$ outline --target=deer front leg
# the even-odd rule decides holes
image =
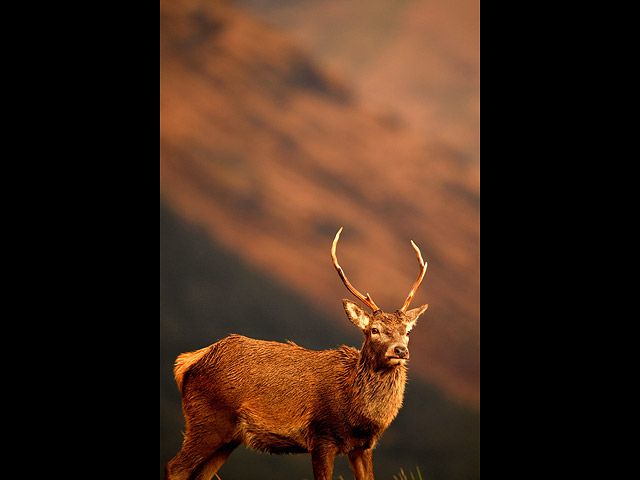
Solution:
[[[335,456],[337,451],[332,445],[319,445],[311,450],[311,455],[314,477],[315,480],[332,480],[332,476]]]
[[[352,451],[348,455],[348,459],[355,476],[355,480],[374,480],[372,460],[372,448],[368,449],[360,449]]]

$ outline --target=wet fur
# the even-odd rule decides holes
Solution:
[[[311,452],[315,480],[331,478],[334,456],[347,454],[357,479],[373,479],[371,452],[377,441],[401,408],[406,380],[404,360],[392,364],[387,355],[395,342],[408,343],[408,332],[426,306],[404,313],[391,315],[380,312],[370,315],[352,302],[345,300],[345,310],[350,320],[364,330],[365,340],[361,350],[345,346],[333,350],[311,351],[294,344],[257,340],[238,335],[231,335],[208,347],[178,356],[174,370],[176,381],[182,393],[182,402],[187,430],[182,449],[166,466],[166,479],[209,479],[238,445],[243,444],[260,451],[278,454]],[[386,332],[385,336],[372,334],[372,325],[377,325]]]

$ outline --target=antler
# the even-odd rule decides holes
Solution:
[[[420,250],[412,240],[411,242],[412,246],[416,252],[418,260],[420,264],[420,271],[418,277],[411,290],[404,304],[399,311],[401,312],[405,312],[409,305],[422,281],[427,269],[427,263],[425,263],[422,257]]]
[[[334,266],[347,289],[357,298],[372,309],[373,313],[374,312],[381,309],[374,303],[371,297],[368,293],[364,296],[353,287],[348,280],[338,262],[336,255],[336,246],[343,228],[342,226],[338,231],[334,239],[331,250],[331,255],[333,262]]]

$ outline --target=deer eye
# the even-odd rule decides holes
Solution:
[[[374,328],[371,329],[371,333],[374,334],[379,334],[379,330],[378,329],[374,327]]]

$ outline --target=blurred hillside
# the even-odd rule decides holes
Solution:
[[[479,169],[480,67],[480,0],[468,0],[342,0],[233,0],[234,4],[241,6],[288,33],[326,66],[353,85],[359,96],[366,100],[368,109],[395,112],[416,130],[433,139],[440,139],[453,151]]]
[[[161,1],[160,49],[161,334],[161,455],[178,452],[182,422],[178,393],[171,377],[171,364],[179,352],[204,346],[232,332],[277,340],[290,339],[308,348],[330,348],[342,343],[359,346],[361,339],[345,319],[340,299],[350,297],[331,264],[329,249],[338,227],[345,226],[338,249],[340,262],[352,283],[388,312],[401,307],[419,271],[409,240],[415,240],[430,268],[412,305],[431,305],[412,334],[410,376],[405,407],[393,425],[415,426],[418,417],[423,430],[410,432],[416,448],[406,449],[400,433],[387,432],[388,456],[395,444],[409,462],[421,451],[436,473],[431,478],[473,478],[477,468],[479,388],[479,180],[477,162],[413,125],[402,113],[379,114],[354,83],[346,83],[317,62],[289,36],[225,2],[190,0],[178,2]],[[446,447],[433,436],[436,431]]]

